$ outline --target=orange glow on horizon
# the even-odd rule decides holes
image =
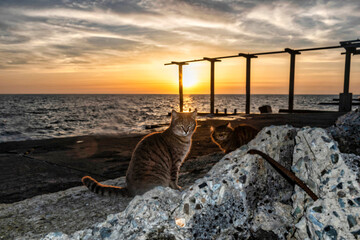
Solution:
[[[170,66],[163,65],[172,56],[162,56],[157,58],[155,54],[151,61],[148,60],[141,64],[131,62],[107,67],[100,66],[86,69],[72,69],[68,67],[52,69],[35,69],[27,68],[3,71],[0,78],[0,94],[26,94],[37,93],[44,94],[48,93],[53,94],[87,94],[178,94],[178,67],[174,65]],[[344,74],[344,59],[339,50],[323,55],[302,54],[297,57],[295,75],[295,94],[339,94],[342,90]],[[251,94],[288,94],[289,68],[289,55],[261,57],[252,60],[251,67]],[[245,59],[241,58],[225,59],[215,65],[215,94],[245,94]],[[197,62],[183,66],[183,78],[184,94],[210,94],[210,67],[208,62]],[[351,64],[350,91],[354,94],[360,94],[360,58],[354,57]],[[188,60],[192,55],[181,57]],[[329,56],[336,60],[328,60]],[[218,55],[224,55],[221,51]]]

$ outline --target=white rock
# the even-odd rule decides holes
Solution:
[[[321,198],[314,202],[303,191],[296,186],[293,198],[293,206],[294,216],[301,220],[296,224],[297,230],[295,236],[299,239],[355,239],[360,236],[360,189],[359,184],[356,180],[356,175],[345,163],[335,141],[334,142],[324,129],[316,128],[304,128],[298,132],[296,139],[296,144],[294,152],[294,163],[293,167],[298,177],[308,184],[308,186]]]

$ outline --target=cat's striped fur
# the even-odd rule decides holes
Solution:
[[[229,124],[216,127],[211,126],[210,130],[211,132],[211,137],[212,141],[218,145],[221,150],[226,153],[233,151],[241,146],[246,144],[254,138],[258,134],[259,130],[251,126],[243,124],[235,128],[231,127],[230,122]]]
[[[92,191],[104,195],[116,194],[114,195],[132,196],[142,194],[156,186],[170,187],[176,189],[181,189],[178,185],[178,175],[180,167],[190,151],[192,140],[192,136],[196,128],[196,111],[191,113],[180,113],[173,111],[170,126],[165,131],[150,134],[144,137],[137,145],[132,155],[126,175],[126,182],[127,186],[123,188],[114,186],[102,185],[92,178],[88,176],[82,177],[82,182]]]

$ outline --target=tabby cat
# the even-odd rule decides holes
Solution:
[[[231,123],[226,124],[228,125],[223,125],[216,127],[211,126],[210,130],[211,132],[211,138],[214,143],[218,145],[223,152],[228,153],[251,141],[257,134],[260,131],[249,125],[242,125],[238,126],[234,129],[231,125]]]
[[[103,195],[112,195],[133,196],[142,194],[156,186],[170,187],[174,189],[181,189],[178,185],[178,175],[180,167],[190,151],[192,140],[192,136],[196,128],[196,118],[197,112],[185,113],[179,113],[173,110],[171,116],[171,121],[170,125],[165,131],[161,132],[152,133],[144,137],[137,145],[132,155],[126,175],[126,187],[119,187],[100,184],[94,179],[89,176],[82,177],[82,183],[94,192]]]

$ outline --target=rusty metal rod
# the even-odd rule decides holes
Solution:
[[[261,156],[263,158],[278,171],[279,171],[284,174],[295,183],[300,187],[315,201],[319,199],[317,195],[309,188],[308,188],[306,184],[301,180],[293,173],[280,164],[272,158],[266,154],[258,150],[254,149],[250,149],[247,153],[252,155],[257,154]]]

